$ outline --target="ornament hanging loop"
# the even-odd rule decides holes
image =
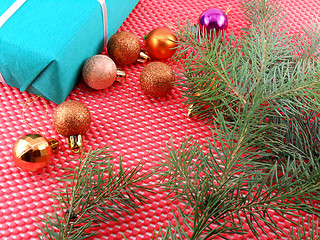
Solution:
[[[25,112],[29,107],[30,105],[39,99],[41,99],[41,96],[37,95],[39,96],[32,97],[27,100],[24,104],[22,111],[22,117],[24,124],[37,133],[41,135],[43,135],[37,127],[33,127],[29,124],[28,123],[25,118]],[[45,106],[45,113],[43,117],[44,118],[46,118],[48,111],[48,107],[46,102],[44,100]]]

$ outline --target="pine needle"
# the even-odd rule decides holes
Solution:
[[[61,180],[66,184],[65,188],[57,190],[53,195],[54,199],[59,200],[59,205],[55,207],[55,211],[45,215],[42,221],[45,226],[41,227],[42,235],[38,237],[41,239],[59,239],[63,240],[80,239],[87,239],[98,234],[93,228],[99,227],[102,222],[114,221],[119,222],[119,216],[123,216],[139,208],[139,203],[145,203],[148,199],[142,192],[152,192],[152,188],[143,182],[153,174],[148,171],[141,172],[143,165],[140,163],[132,169],[123,170],[122,160],[120,157],[120,169],[116,171],[113,161],[112,153],[106,147],[88,152],[85,157],[78,160],[78,164],[73,168],[68,168],[67,172]]]

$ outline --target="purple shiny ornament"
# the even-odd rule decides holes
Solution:
[[[218,9],[214,8],[212,8],[205,11],[200,15],[199,19],[199,23],[200,27],[204,27],[209,31],[215,29],[216,29],[217,33],[220,30],[226,30],[228,25],[227,15],[222,11]]]

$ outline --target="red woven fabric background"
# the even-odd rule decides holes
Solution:
[[[170,144],[170,137],[173,137],[175,146],[185,137],[191,135],[203,142],[207,138],[211,138],[211,133],[207,127],[195,119],[186,118],[187,109],[182,102],[181,93],[177,87],[167,97],[158,99],[150,98],[144,95],[139,85],[139,75],[145,64],[137,63],[124,68],[128,76],[122,84],[116,83],[107,90],[95,91],[80,82],[68,98],[78,100],[87,105],[92,115],[92,125],[88,133],[84,136],[86,148],[96,148],[110,145],[116,156],[120,154],[124,157],[124,166],[130,168],[142,160],[146,163],[144,170],[153,167],[157,159],[154,155],[166,150],[166,144]],[[25,172],[16,167],[12,161],[11,156],[12,147],[18,138],[32,131],[23,120],[21,115],[24,103],[32,96],[28,93],[21,93],[16,89],[6,85],[0,84],[0,239],[35,239],[39,231],[37,225],[39,217],[44,213],[53,211],[54,201],[48,196],[58,185],[56,179],[64,173],[55,166],[66,166],[65,160],[78,157],[67,148],[65,139],[57,134],[52,124],[52,115],[57,104],[44,100],[38,100],[31,104],[25,114],[26,121],[33,127],[37,127],[46,138],[55,138],[60,141],[60,150],[54,155],[54,159],[48,168],[33,173]],[[142,43],[143,36],[156,27],[163,26],[169,23],[175,25],[178,18],[183,21],[187,18],[196,21],[200,13],[208,8],[215,7],[225,11],[229,5],[233,8],[228,15],[229,21],[228,31],[239,32],[240,28],[245,26],[242,17],[239,0],[141,0],[122,26],[120,30],[130,31],[138,36]],[[151,201],[130,216],[119,218],[120,223],[104,223],[99,230],[100,234],[97,239],[123,239],[122,233],[129,239],[149,239],[155,229],[167,226],[168,220],[172,219],[171,211],[176,209],[174,205],[165,199],[166,194],[158,189],[157,194],[149,194]],[[308,23],[308,19],[317,19],[320,8],[320,0],[280,0],[287,15],[288,24],[293,27],[292,33],[299,31],[300,27]],[[275,216],[274,219],[285,232],[290,230],[291,224]],[[244,239],[253,239],[253,235],[249,233]],[[148,183],[152,184],[156,182],[156,178],[151,178]],[[239,239],[239,236],[228,236],[229,239]],[[262,235],[261,239],[269,239]]]

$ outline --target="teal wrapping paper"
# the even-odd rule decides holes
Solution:
[[[6,83],[23,91],[27,91],[41,96],[58,104],[64,101],[72,90],[77,82],[80,76],[82,66],[86,59],[96,54],[101,52],[104,46],[104,38],[103,15],[100,3],[96,0],[70,0],[66,1],[56,0],[28,0],[14,13],[0,29],[0,71]],[[107,0],[108,36],[112,36],[117,30],[138,2],[138,0],[122,0],[120,5],[118,0]],[[14,0],[1,0],[0,7],[0,16],[16,1]]]

